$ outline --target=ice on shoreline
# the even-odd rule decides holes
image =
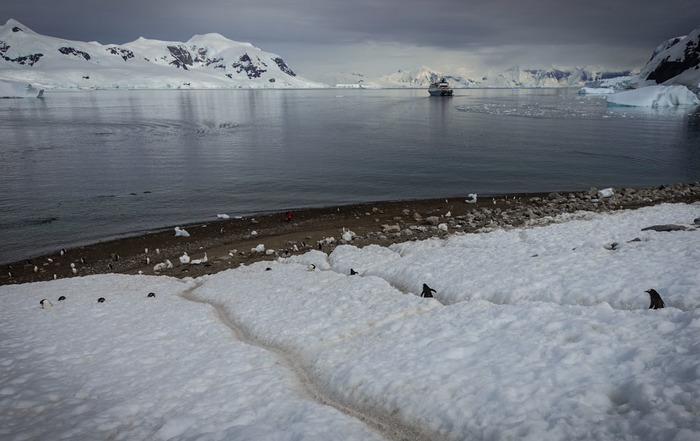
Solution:
[[[423,435],[437,439],[696,439],[700,434],[697,412],[700,387],[700,277],[700,234],[693,220],[700,217],[700,203],[662,205],[588,216],[543,227],[461,235],[382,247],[339,245],[330,255],[316,250],[300,256],[258,263],[193,280],[151,276],[104,275],[0,287],[0,308],[3,312],[0,373],[0,425],[3,436],[52,439],[274,439],[279,440],[382,439],[362,422],[324,403],[378,419],[404,434],[418,427]],[[668,308],[649,311],[648,288],[659,290]],[[686,231],[657,232],[643,228],[668,224],[686,225]],[[418,298],[423,282],[436,289],[435,299]],[[38,302],[45,297],[55,303],[44,311]],[[361,275],[348,275],[351,267]]]

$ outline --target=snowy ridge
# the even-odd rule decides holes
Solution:
[[[673,85],[684,85],[700,91],[700,25],[686,36],[674,38],[660,44],[654,52],[649,63],[640,71],[639,78],[643,81],[652,81],[656,84]]]
[[[186,42],[164,41],[140,38],[133,42],[122,45],[79,42],[40,35],[15,20],[9,19],[5,25],[0,27],[0,78],[37,84],[47,88],[239,88],[292,88],[323,87],[323,85],[298,77],[282,58],[275,54],[263,51],[249,43],[243,43],[230,40],[219,34],[196,35]]]
[[[318,251],[272,262],[260,262],[191,281],[160,277],[103,275],[0,287],[0,307],[3,312],[0,375],[0,433],[7,438],[254,440],[399,439],[408,435],[442,440],[489,439],[695,440],[700,434],[698,391],[700,387],[700,281],[697,270],[700,259],[700,204],[666,204],[634,210],[566,217],[548,227],[521,228],[394,245],[388,248],[339,246],[330,256]],[[303,385],[304,380],[351,413],[319,404]],[[666,303],[666,309],[649,310],[648,288],[657,288]],[[380,416],[383,430],[367,427],[361,415]],[[424,282],[436,290],[434,300],[417,297]],[[682,226],[668,233],[646,227],[673,224]],[[49,310],[40,309],[42,297],[54,302]],[[279,356],[298,365],[293,370]],[[359,270],[359,275],[349,275],[348,268]],[[407,295],[392,286],[405,286]]]

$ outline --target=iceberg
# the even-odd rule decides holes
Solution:
[[[700,105],[700,99],[685,86],[650,86],[628,91],[621,92],[606,96],[607,101],[609,105],[641,107],[664,107],[679,106]]]

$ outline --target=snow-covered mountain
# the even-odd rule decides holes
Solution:
[[[665,41],[656,48],[650,60],[640,72],[639,77],[641,81],[647,81],[667,85],[684,85],[694,89],[700,88],[700,25],[686,36],[678,37]]]
[[[264,51],[250,44],[233,41],[215,33],[195,36],[186,42],[163,41],[140,38],[133,42],[119,45],[113,44],[103,45],[96,42],[79,42],[40,35],[17,21],[10,18],[5,25],[0,27],[0,79],[19,81],[35,84],[43,88],[284,88],[324,87],[324,85],[298,77],[282,58],[275,54]]]
[[[454,88],[482,87],[564,87],[583,86],[591,82],[624,75],[629,75],[629,71],[619,72],[611,72],[601,68],[587,67],[538,69],[515,67],[499,72],[491,72],[476,79],[463,76],[456,73],[442,72],[424,66],[415,71],[405,71],[401,70],[392,74],[384,76],[376,80],[366,80],[367,83],[374,82],[383,86],[394,87],[428,87],[430,83],[434,82],[441,78],[445,78]]]

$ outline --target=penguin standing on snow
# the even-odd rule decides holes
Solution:
[[[660,309],[665,307],[665,304],[661,297],[657,291],[653,289],[651,289],[644,291],[648,293],[649,293],[651,302],[649,308],[650,309]]]
[[[429,298],[433,298],[433,297],[432,293],[436,293],[436,290],[435,290],[431,288],[426,284],[423,284],[423,288],[422,290],[421,297]]]

